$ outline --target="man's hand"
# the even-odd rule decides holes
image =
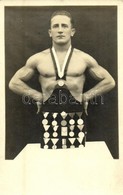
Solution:
[[[84,105],[85,114],[88,115],[88,109],[87,111],[88,107],[88,101],[86,101],[85,100]]]
[[[82,96],[82,100],[85,112],[86,115],[88,115],[88,106],[89,102],[88,104],[89,100],[88,98],[84,93]]]
[[[38,115],[41,109],[42,103],[40,102],[36,102],[37,108],[37,112],[36,112]]]

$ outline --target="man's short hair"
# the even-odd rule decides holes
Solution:
[[[72,27],[74,27],[74,21],[72,15],[67,11],[63,10],[59,10],[52,13],[54,14],[51,15],[50,22],[51,25],[51,21],[54,16],[61,15],[69,17],[71,22]]]

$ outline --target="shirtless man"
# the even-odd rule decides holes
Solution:
[[[11,80],[9,84],[9,88],[14,92],[21,95],[29,96],[37,102],[38,112],[41,112],[42,116],[42,124],[43,128],[41,130],[42,134],[41,147],[44,148],[68,148],[77,147],[81,146],[85,144],[86,129],[84,119],[85,113],[87,114],[88,101],[96,96],[101,95],[111,90],[115,86],[115,82],[111,75],[102,67],[97,63],[95,59],[86,53],[72,47],[71,42],[71,37],[73,37],[75,33],[74,23],[72,17],[69,12],[63,11],[57,11],[52,14],[50,28],[48,32],[50,37],[52,38],[52,47],[45,50],[30,57],[27,61],[24,67],[17,71]],[[87,92],[83,93],[83,89],[85,81],[85,70],[87,69],[93,78],[99,81],[97,85],[96,85]],[[39,80],[41,87],[41,91],[38,91],[29,87],[26,83],[35,73],[36,69],[39,73]]]

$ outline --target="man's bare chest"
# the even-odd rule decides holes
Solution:
[[[86,64],[83,59],[82,61],[81,59],[81,62],[79,59],[71,58],[68,64],[67,63],[65,69],[67,76],[74,76],[72,77],[80,76],[85,73],[86,68]],[[40,62],[40,61],[38,62],[37,69],[40,75],[44,76],[45,77],[50,77],[55,76],[57,72],[58,72],[57,67],[53,61],[52,58],[48,57],[47,58]],[[59,65],[61,71],[63,67],[63,61],[62,58],[59,62]]]

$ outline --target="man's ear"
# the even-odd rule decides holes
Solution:
[[[71,35],[73,37],[76,31],[76,29],[74,28],[72,28]]]
[[[51,29],[48,30],[49,37],[53,36],[51,34]]]

